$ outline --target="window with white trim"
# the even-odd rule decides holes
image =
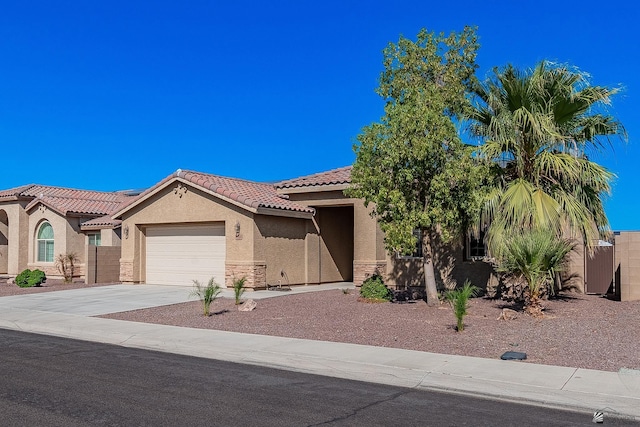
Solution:
[[[37,262],[53,262],[54,258],[54,236],[53,227],[47,222],[43,222],[39,228],[37,235]]]
[[[101,246],[101,233],[99,232],[97,233],[92,233],[88,234],[88,244],[90,245],[97,246]]]

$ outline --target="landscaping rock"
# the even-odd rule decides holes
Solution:
[[[497,320],[513,320],[517,318],[518,317],[518,313],[514,310],[506,308],[503,308],[501,313]]]
[[[15,285],[15,278],[12,277],[12,278],[7,279],[7,285]]]
[[[241,311],[252,311],[256,308],[257,304],[254,300],[250,299],[238,306],[238,310]]]

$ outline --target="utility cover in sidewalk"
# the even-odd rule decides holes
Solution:
[[[502,360],[524,360],[527,358],[526,353],[520,352],[509,351],[504,353],[501,357]]]

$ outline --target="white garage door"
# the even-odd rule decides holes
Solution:
[[[224,287],[225,269],[225,238],[224,225],[199,225],[197,226],[169,226],[149,227],[146,231],[146,283],[151,284],[180,285],[192,285],[195,279],[206,285],[211,277],[214,277],[217,283]]]

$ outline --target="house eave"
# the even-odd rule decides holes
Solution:
[[[312,219],[316,213],[308,212],[279,209],[263,207],[259,207],[255,213],[263,215],[277,216],[284,217],[296,218],[305,219]]]
[[[336,191],[343,191],[349,188],[349,184],[330,184],[328,185],[321,185],[305,186],[295,187],[277,188],[277,192],[282,195],[291,194],[314,193]]]

